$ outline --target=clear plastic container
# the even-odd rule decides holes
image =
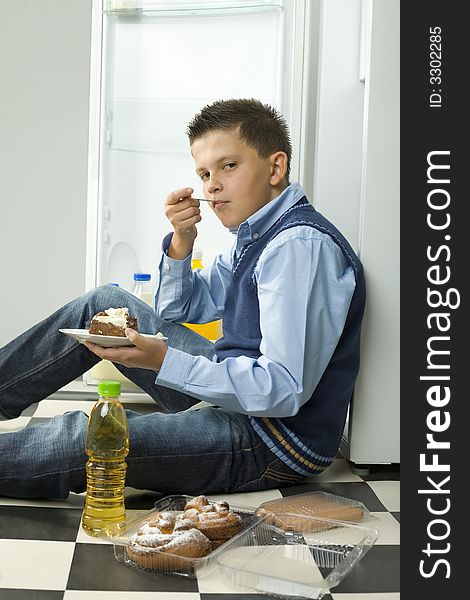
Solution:
[[[329,522],[337,521],[368,524],[374,521],[364,504],[358,501],[321,491],[289,496],[263,503],[255,510],[258,515],[266,518],[266,522],[286,530],[302,531],[306,532],[311,531],[311,527],[330,527]],[[327,520],[316,522],[303,519],[306,517],[318,517]]]
[[[204,576],[219,576],[246,593],[262,593],[292,600],[302,598],[315,600],[321,598],[344,579],[374,544],[379,533],[375,525],[376,521],[362,503],[324,492],[316,492],[279,499],[264,503],[255,509],[231,505],[231,509],[242,516],[244,525],[243,530],[212,552],[201,558],[186,558],[178,556],[176,560],[156,572],[194,577],[197,573]],[[134,568],[140,568],[128,557],[126,548],[130,539],[140,526],[143,519],[156,512],[171,511],[182,511],[190,496],[168,496],[155,503],[155,510],[140,515],[128,523],[120,536],[113,538],[115,559]],[[299,514],[303,511],[311,512],[317,510],[323,513],[339,509],[361,523],[343,521],[322,516]],[[293,506],[297,506],[297,512],[282,512],[286,508]]]
[[[263,503],[256,509],[255,514],[261,518],[260,524],[251,535],[227,542],[223,553],[217,557],[217,565],[223,576],[236,586],[252,592],[263,593],[291,599],[298,598],[319,599],[344,578],[374,544],[378,536],[375,520],[361,502],[324,492],[320,491],[284,497]]]
[[[259,524],[249,535],[243,535],[226,543],[223,550],[216,558],[216,563],[221,575],[233,585],[249,592],[263,593],[290,599],[297,598],[320,599],[333,588],[339,584],[374,544],[378,536],[378,530],[363,525],[337,521],[316,517],[302,517],[301,532],[286,530],[270,525],[263,520]],[[285,515],[296,519],[298,515]],[[306,534],[305,529],[311,530]]]
[[[174,511],[178,514],[182,512],[186,503],[193,499],[193,496],[181,495],[165,497],[155,503],[155,508],[149,512],[143,513],[128,521],[125,527],[112,540],[114,547],[114,555],[117,560],[134,568],[161,573],[195,578],[197,569],[212,563],[223,550],[228,541],[201,558],[195,558],[173,555],[169,553],[164,554],[165,559],[161,561],[158,568],[152,569],[144,568],[134,562],[127,553],[127,548],[131,538],[141,525],[143,520],[158,512]],[[230,509],[241,516],[243,524],[241,532],[235,535],[229,542],[242,537],[250,537],[263,519],[255,515],[253,508],[236,506],[231,504]]]

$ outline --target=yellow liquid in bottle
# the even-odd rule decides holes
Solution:
[[[97,536],[115,536],[125,525],[126,519],[124,497],[124,493],[127,465],[125,459],[129,450],[129,438],[126,414],[119,398],[104,398],[100,397],[90,414],[86,444],[86,452],[89,458],[86,465],[87,483],[87,490],[82,522],[82,527],[88,535]]]
[[[222,335],[222,319],[219,320],[202,324],[196,324],[184,323],[185,326],[202,336],[209,340],[214,341],[218,340]],[[202,269],[203,267],[202,261],[199,259],[193,259],[191,262],[192,269]]]

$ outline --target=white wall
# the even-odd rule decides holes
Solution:
[[[0,309],[4,316],[0,336],[0,346],[72,298],[85,290],[85,249],[89,83],[91,0],[0,0],[0,208],[0,280],[1,284]]]

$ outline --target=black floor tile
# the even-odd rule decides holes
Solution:
[[[0,510],[0,538],[12,539],[64,541],[75,541],[81,521],[81,511],[69,508],[62,508],[58,509],[45,507],[1,505]]]
[[[156,501],[162,498],[163,494],[159,494],[148,490],[138,490],[132,489],[132,491],[126,490],[125,497],[125,501],[126,509],[139,510],[149,510],[153,509]]]
[[[362,502],[369,511],[378,512],[387,512],[386,508],[379,500],[371,488],[365,482],[355,482],[333,483],[321,482],[323,483],[305,483],[300,485],[281,488],[279,489],[283,497],[317,491],[322,491],[358,501]]]
[[[119,562],[115,559],[112,545],[87,544],[79,543],[76,545],[67,586],[68,590],[133,591],[180,592],[198,592],[197,580],[187,577],[167,576],[136,569]]]
[[[399,522],[400,522],[400,512],[391,512],[391,513],[395,519]]]
[[[400,481],[400,464],[378,465],[367,465],[370,471],[368,475],[361,475],[362,479],[366,481],[382,481],[386,480],[395,481]]]
[[[362,559],[345,578],[340,584],[331,590],[333,594],[338,593],[359,593],[364,595],[364,600],[367,598],[366,593],[387,593],[400,591],[400,547],[397,545],[376,545],[370,549]]]
[[[20,589],[10,589],[2,588],[0,591],[0,600],[62,600],[64,595],[64,591],[46,590]]]

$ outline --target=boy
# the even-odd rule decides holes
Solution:
[[[219,101],[202,109],[189,124],[187,131],[197,173],[202,180],[204,193],[219,220],[237,236],[231,250],[215,258],[212,268],[193,273],[190,267],[191,253],[202,213],[190,187],[169,194],[165,211],[174,231],[164,239],[156,293],[156,312],[120,288],[102,286],[75,300],[0,350],[0,413],[9,419],[83,373],[101,358],[112,360],[120,370],[155,399],[162,411],[142,416],[129,410],[130,448],[126,485],[169,493],[209,493],[254,491],[291,484],[325,469],[335,458],[359,365],[359,340],[365,297],[362,266],[342,234],[309,204],[299,183],[289,184],[291,146],[286,122],[274,109],[253,99]],[[88,417],[74,410],[39,426],[0,436],[0,495],[66,497],[70,491],[81,492],[86,487],[84,441]],[[136,346],[123,348],[102,348],[93,344],[81,345],[57,332],[60,327],[86,328],[94,313],[112,306],[127,306],[137,317],[141,332],[163,332],[169,343],[145,338],[130,329],[125,333]],[[223,337],[213,345],[177,323],[210,321],[223,316]],[[183,410],[205,399],[211,406],[187,412]]]

